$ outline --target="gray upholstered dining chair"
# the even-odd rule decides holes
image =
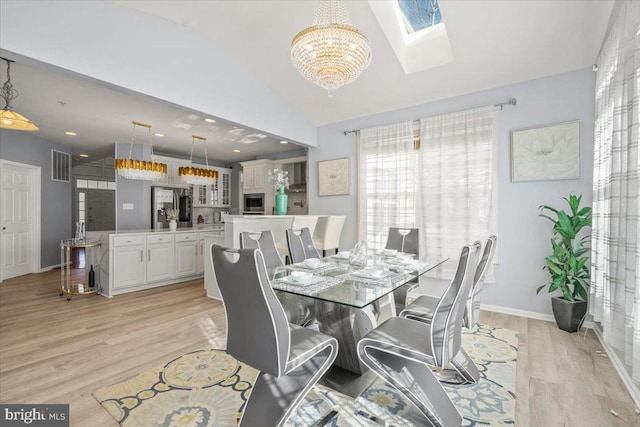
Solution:
[[[415,228],[406,228],[390,227],[389,230],[387,240],[385,245],[385,249],[394,249],[406,253],[413,254],[417,257],[419,257],[419,229]],[[396,313],[400,313],[405,308],[407,292],[414,287],[409,284],[402,286],[393,291],[393,295],[396,309]]]
[[[224,305],[227,322],[227,353],[259,371],[238,425],[242,427],[267,426],[282,426],[287,420],[306,395],[332,364],[337,354],[338,346],[336,339],[316,331],[290,324],[270,284],[262,252],[258,249],[227,249],[215,244],[211,246],[211,260]]]
[[[299,230],[291,229],[285,230],[287,243],[292,263],[298,263],[310,258],[320,258],[319,254],[314,244],[309,228],[306,227]]]
[[[479,246],[463,246],[455,275],[450,286],[436,308],[432,323],[428,324],[401,317],[393,317],[385,321],[358,342],[358,356],[366,366],[399,391],[422,412],[431,426],[444,427],[461,426],[462,418],[428,365],[443,368],[449,364],[453,365],[463,377],[469,378],[480,377],[476,367],[461,346],[461,333],[465,299],[472,284],[474,271],[480,250]]]
[[[417,257],[419,256],[419,229],[415,228],[406,228],[390,227],[389,230],[387,240],[385,245],[385,249],[395,249],[402,252],[413,254]]]
[[[473,284],[469,295],[466,301],[465,311],[463,319],[463,326],[470,329],[478,323],[480,307],[480,295],[483,288],[483,278],[493,258],[494,253],[497,240],[496,236],[490,236],[485,244],[482,256],[475,270]],[[409,318],[429,323],[432,318],[440,297],[429,295],[421,295],[414,300],[398,315]],[[439,279],[427,279],[423,285],[429,286],[430,282],[439,281]],[[419,292],[419,290],[414,289],[413,292]]]
[[[275,273],[278,268],[283,266],[282,260],[276,246],[275,240],[271,231],[268,230],[257,233],[245,232],[240,232],[240,244],[241,248],[254,249],[260,249],[262,253],[268,277],[273,278]],[[276,291],[276,295],[283,307],[289,322],[302,326],[306,326],[314,320],[314,302],[312,299],[279,291]]]

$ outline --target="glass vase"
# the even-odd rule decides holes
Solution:
[[[275,215],[287,215],[287,210],[288,196],[284,192],[284,186],[281,186],[278,191],[275,197]]]

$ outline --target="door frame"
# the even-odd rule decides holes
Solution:
[[[29,173],[31,179],[29,188],[32,208],[29,217],[30,224],[32,224],[30,244],[30,265],[29,267],[30,273],[40,272],[41,256],[41,167],[32,165],[25,164],[3,159],[0,159],[0,186],[4,167],[7,165],[24,169]],[[2,283],[4,276],[2,262],[0,262],[0,283]],[[3,192],[0,190],[0,205],[4,206],[5,204]],[[3,245],[0,243],[0,260],[3,260]]]

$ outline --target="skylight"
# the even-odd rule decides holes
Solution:
[[[441,12],[438,4],[438,0],[397,0],[403,19],[407,33],[410,34],[435,26],[442,22]]]

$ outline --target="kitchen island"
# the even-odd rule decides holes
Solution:
[[[173,231],[168,229],[103,231],[87,232],[87,240],[99,240],[101,244],[99,276],[103,287],[102,294],[108,297],[120,294],[167,285],[203,276],[208,259],[208,248],[213,243],[224,244],[224,225],[211,225],[183,228]],[[205,245],[205,240],[209,241],[208,246]]]
[[[240,232],[246,232],[255,233],[270,230],[273,234],[278,250],[283,258],[288,251],[286,241],[285,229],[293,228],[294,220],[298,223],[304,224],[310,221],[314,228],[318,218],[326,216],[327,215],[224,215],[223,220],[225,224],[224,238],[224,242],[220,243],[209,237],[205,238],[205,251],[208,251],[212,243],[222,244],[227,247],[232,248],[240,248]],[[212,298],[221,299],[216,279],[207,256],[205,275],[205,287],[207,290],[207,295]]]

